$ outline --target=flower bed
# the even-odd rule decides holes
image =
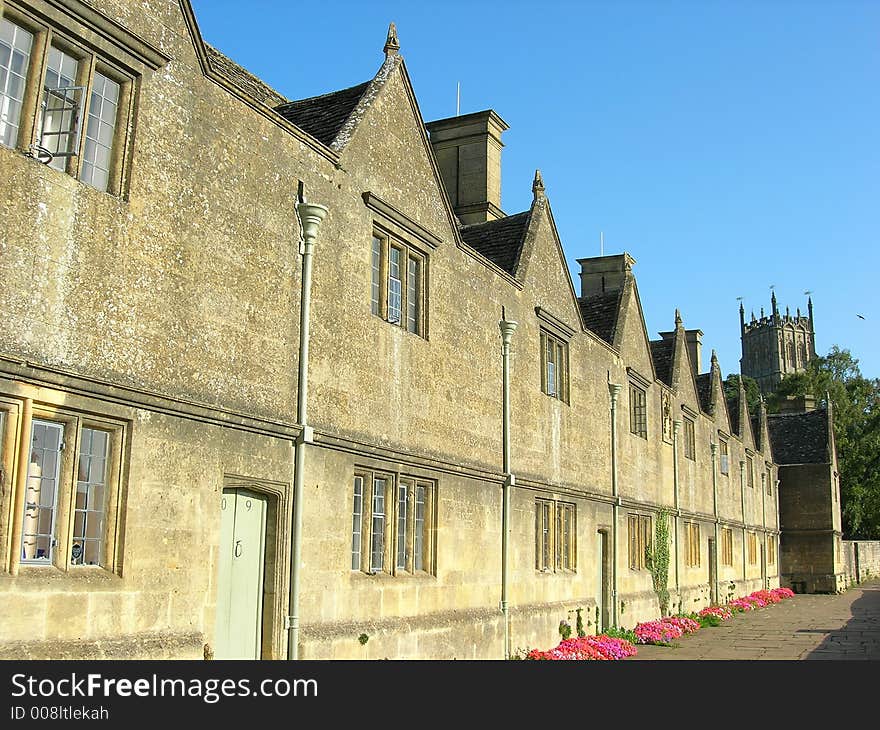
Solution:
[[[636,647],[628,641],[603,635],[570,638],[561,641],[559,645],[547,651],[542,651],[535,649],[528,652],[525,659],[534,660],[618,660],[636,654]]]
[[[637,644],[670,645],[673,640],[695,632],[703,625],[717,625],[731,618],[734,613],[746,611],[774,604],[795,595],[789,588],[774,588],[755,591],[747,596],[735,599],[723,606],[711,606],[688,616],[668,616],[652,621],[639,623],[632,632],[617,629],[614,633],[624,633],[629,636],[634,636]],[[623,638],[603,634],[596,636],[573,637],[565,639],[552,649],[545,651],[534,649],[528,652],[524,658],[531,660],[619,660],[638,653],[634,643]]]

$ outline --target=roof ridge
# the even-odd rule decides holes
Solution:
[[[369,80],[364,82],[348,87],[321,94],[300,99],[292,99],[276,106],[276,110],[283,107],[301,103],[310,102],[327,98],[336,95],[352,91],[360,87],[364,87],[364,91],[371,81]]]

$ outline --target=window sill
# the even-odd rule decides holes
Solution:
[[[363,581],[378,581],[382,582],[387,581],[397,582],[404,581],[429,582],[436,581],[436,575],[427,572],[421,571],[413,573],[403,571],[393,574],[386,572],[367,573],[362,571],[351,570],[349,574],[351,580],[356,582]]]
[[[117,590],[124,580],[118,575],[100,566],[73,566],[66,571],[53,565],[40,566],[36,565],[20,565],[18,574],[0,573],[0,591],[4,590],[36,588],[42,590],[57,588],[63,590],[72,590],[81,589],[85,590],[98,589]]]

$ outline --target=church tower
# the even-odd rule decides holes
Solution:
[[[784,315],[779,312],[775,292],[771,296],[771,312],[766,317],[762,307],[759,319],[752,311],[750,320],[746,322],[744,306],[740,303],[741,349],[740,373],[756,380],[763,394],[768,394],[774,391],[785,374],[804,372],[809,361],[816,357],[812,298],[808,298],[808,314],[803,317],[799,308],[795,316],[791,316],[787,306]]]

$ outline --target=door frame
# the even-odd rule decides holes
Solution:
[[[261,620],[261,642],[260,658],[266,660],[282,659],[285,634],[284,626],[290,557],[290,521],[288,517],[291,501],[290,497],[291,487],[289,483],[274,482],[235,475],[225,474],[218,495],[218,505],[216,513],[216,531],[219,546],[220,516],[219,502],[225,490],[241,489],[253,492],[266,498],[266,512],[264,542],[262,615]],[[212,593],[216,608],[219,561],[216,557],[213,572]],[[209,643],[213,646],[215,626]]]

